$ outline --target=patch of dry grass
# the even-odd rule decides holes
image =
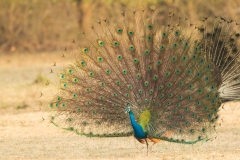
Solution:
[[[1,20],[0,29],[0,49],[7,52],[11,51],[32,52],[47,50],[50,51],[54,51],[57,49],[62,49],[69,44],[66,42],[70,42],[72,38],[77,38],[73,35],[77,35],[78,29],[77,19],[75,15],[76,11],[74,4],[70,1],[56,0],[58,1],[51,0],[47,1],[37,0],[26,0],[22,1],[16,0],[2,0],[0,3],[0,22]]]
[[[57,72],[61,67],[57,69],[53,67],[54,61],[60,66],[64,64],[65,59],[61,57],[61,52],[60,54],[54,53],[50,54],[44,53],[35,55],[33,54],[23,54],[3,55],[0,56],[1,61],[0,66],[0,75],[1,79],[0,84],[0,112],[12,112],[19,113],[17,112],[35,111],[39,111],[40,101],[40,96],[43,91],[47,89],[46,86],[47,80],[50,83],[56,80],[57,75],[54,73],[50,73],[51,67],[54,72]],[[41,83],[36,84],[35,82],[39,75],[40,73],[44,78]]]
[[[28,52],[51,51],[64,49],[64,47],[71,48],[70,42],[74,39],[81,42],[85,41],[85,37],[81,34],[84,30],[90,37],[92,33],[90,26],[102,19],[107,18],[108,22],[118,22],[121,11],[130,10],[140,10],[148,8],[155,8],[158,13],[157,18],[161,24],[166,24],[168,17],[166,13],[169,11],[174,12],[178,16],[187,17],[191,23],[197,23],[205,17],[212,16],[212,17],[220,15],[235,20],[234,23],[240,23],[240,1],[232,0],[193,0],[130,0],[121,0],[117,1],[111,0],[72,0],[68,1],[60,0],[51,0],[47,1],[37,0],[26,0],[22,1],[16,0],[2,0],[0,3],[0,27],[0,51],[11,52]]]

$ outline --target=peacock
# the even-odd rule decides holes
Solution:
[[[239,33],[234,30],[235,21],[220,16],[203,18],[202,24],[194,24],[172,12],[167,13],[168,22],[164,25],[157,19],[158,13],[153,10],[141,10],[143,11],[122,12],[121,16],[115,24],[111,24],[107,19],[99,20],[97,24],[91,27],[95,37],[89,40],[84,32],[86,43],[82,43],[74,60],[59,73],[59,84],[57,93],[49,104],[51,111],[50,121],[57,127],[88,137],[122,137],[133,136],[141,143],[146,144],[147,148],[149,143],[153,144],[163,141],[184,144],[194,144],[201,141],[208,141],[215,129],[220,116],[218,112],[222,104],[226,102],[240,99],[240,55],[238,44]]]

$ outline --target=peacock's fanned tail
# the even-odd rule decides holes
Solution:
[[[153,18],[159,15],[152,11],[122,13],[121,22],[111,26],[106,20],[100,21],[92,28],[96,35],[95,40],[86,40],[87,42],[76,55],[75,61],[64,69],[59,75],[60,83],[59,92],[49,105],[52,111],[51,121],[57,126],[64,129],[74,131],[78,134],[93,137],[120,137],[133,135],[133,130],[128,116],[125,112],[126,107],[130,107],[137,121],[143,111],[147,110],[151,111],[151,119],[145,129],[149,138],[156,138],[171,142],[190,144],[203,140],[208,140],[210,132],[215,128],[216,122],[219,117],[218,112],[221,102],[231,100],[240,99],[240,79],[239,51],[237,43],[237,39],[240,35],[233,30],[231,23],[218,17],[209,19],[213,21],[213,26],[208,25],[209,20],[204,21],[202,25],[191,25],[183,18],[179,18],[170,13],[168,23],[161,26],[159,20]],[[163,136],[170,132],[170,136]]]

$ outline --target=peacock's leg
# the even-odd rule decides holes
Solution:
[[[151,151],[153,146],[154,145],[157,143],[155,141],[149,148]]]
[[[146,137],[145,140],[147,147],[147,156],[148,154],[148,143]]]

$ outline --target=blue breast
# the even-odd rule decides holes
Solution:
[[[134,116],[132,111],[130,111],[129,114],[131,123],[134,130],[134,136],[137,138],[142,139],[147,138],[147,134],[144,132],[142,127],[135,121]]]

